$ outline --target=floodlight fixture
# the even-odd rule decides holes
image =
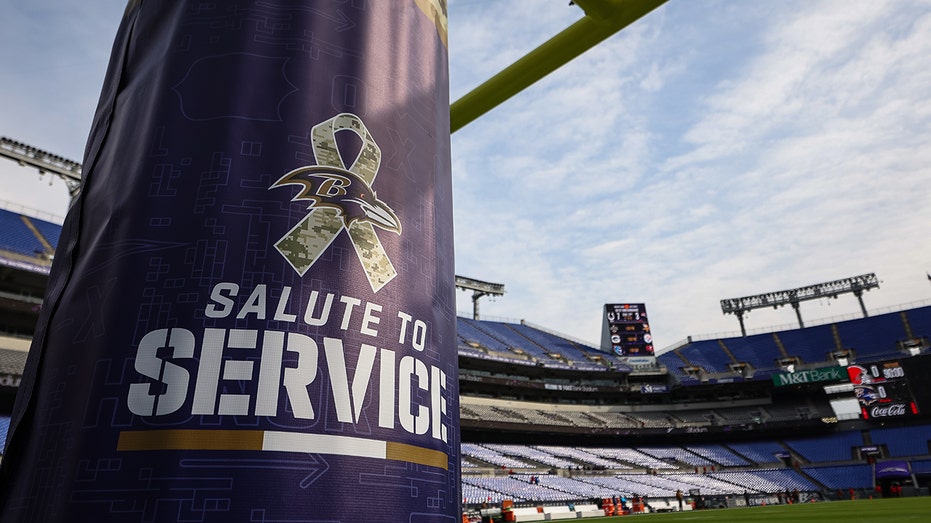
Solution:
[[[492,283],[466,277],[455,275],[455,284],[456,288],[468,291],[472,290],[473,312],[473,319],[479,320],[479,299],[485,296],[503,296],[505,293],[504,284]]]
[[[746,331],[743,316],[751,310],[768,307],[777,308],[788,304],[792,306],[796,313],[800,328],[805,328],[800,311],[800,302],[810,300],[824,298],[836,299],[840,294],[851,293],[857,297],[864,317],[869,317],[862,299],[862,292],[879,287],[879,281],[874,272],[861,275],[807,286],[794,289],[771,292],[738,298],[724,299],[720,301],[722,313],[736,315],[740,323],[742,335],[746,337]]]
[[[82,164],[17,141],[4,137],[0,137],[0,155],[17,162],[20,166],[36,168],[41,176],[47,173],[60,177],[65,181],[72,199],[76,196],[80,189],[81,184]]]

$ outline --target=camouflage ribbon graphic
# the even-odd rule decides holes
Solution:
[[[313,201],[308,215],[274,245],[300,276],[304,275],[343,229],[347,231],[373,291],[377,292],[395,277],[397,273],[374,230],[374,226],[400,233],[400,225],[392,210],[378,200],[371,187],[380,165],[381,151],[359,117],[349,113],[342,113],[313,127],[311,133],[312,145],[317,165],[295,169],[274,183],[270,188],[286,185],[300,185],[305,189],[292,200],[305,199]],[[346,168],[335,138],[336,132],[344,130],[352,131],[362,139],[362,147],[356,159]]]

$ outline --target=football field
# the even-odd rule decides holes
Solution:
[[[632,517],[646,518],[655,523],[676,522],[707,523],[728,523],[783,522],[802,523],[807,522],[832,523],[923,522],[931,521],[931,497],[913,497],[870,500],[838,501],[792,505],[780,505],[743,508],[719,509],[643,515],[637,515]],[[585,523],[617,522],[632,516],[612,517],[586,518]]]

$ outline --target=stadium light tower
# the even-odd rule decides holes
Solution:
[[[0,156],[8,158],[17,162],[22,166],[29,166],[38,169],[40,174],[50,173],[63,179],[67,186],[72,200],[80,191],[82,167],[79,163],[5,137],[0,137]]]
[[[724,299],[720,301],[723,314],[735,314],[739,320],[742,336],[746,336],[746,331],[743,319],[744,314],[753,309],[769,307],[777,308],[789,304],[794,308],[801,329],[805,326],[800,311],[800,302],[810,300],[822,298],[831,298],[836,299],[842,293],[852,293],[857,297],[864,318],[869,316],[862,299],[863,292],[880,286],[875,273],[861,275],[823,283],[792,289],[738,298]]]
[[[479,320],[479,299],[485,296],[503,296],[505,293],[504,284],[491,283],[456,275],[455,278],[455,284],[456,288],[464,290],[469,290],[473,291],[472,297],[473,305],[473,319]]]

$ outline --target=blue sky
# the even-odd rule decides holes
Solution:
[[[737,330],[737,319],[721,314],[719,300],[877,272],[882,286],[863,297],[870,310],[931,298],[931,187],[931,2],[926,0],[764,1],[670,0],[667,4],[452,135],[457,274],[506,284],[506,296],[481,302],[484,316],[524,320],[584,340],[599,340],[603,303],[646,302],[658,349],[690,336]],[[0,134],[80,161],[124,0],[101,0],[81,5],[48,0],[0,1],[0,86],[5,107],[0,113]],[[455,100],[583,15],[565,0],[449,0],[451,100]],[[67,211],[65,185],[0,159],[0,199],[59,215]],[[857,301],[850,296],[802,304],[805,320],[859,313]],[[749,329],[796,323],[792,309],[752,311],[746,320]],[[469,294],[459,292],[459,310],[470,311]]]

